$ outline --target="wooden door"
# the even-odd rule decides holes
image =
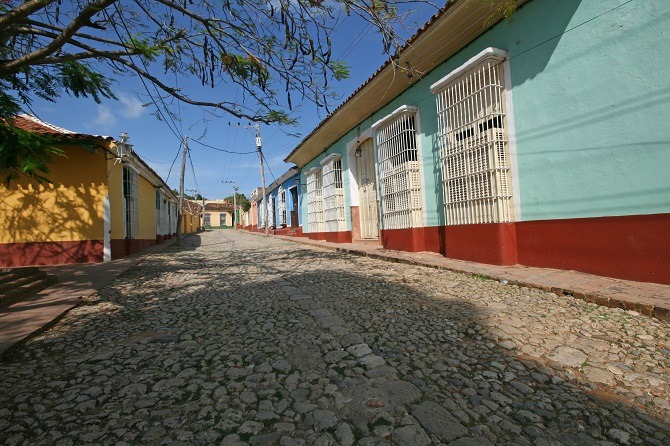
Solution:
[[[361,144],[361,156],[356,157],[359,192],[359,207],[361,239],[379,239],[379,221],[377,195],[376,172],[374,158],[373,139],[368,139]]]

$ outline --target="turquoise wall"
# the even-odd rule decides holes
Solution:
[[[670,212],[670,73],[667,67],[670,56],[670,0],[648,0],[628,3],[624,0],[531,0],[508,21],[500,23],[375,113],[361,125],[361,131],[402,105],[419,106],[419,127],[425,185],[425,226],[445,225],[437,140],[437,122],[435,98],[428,88],[432,84],[488,46],[509,50],[517,146],[521,211],[516,221],[662,213]],[[302,170],[302,178],[305,183],[305,172],[331,153],[342,154],[343,170],[347,170],[346,143],[357,137],[355,128]],[[349,199],[349,178],[344,175],[347,221],[350,230]],[[307,210],[303,205],[301,222],[306,222]]]

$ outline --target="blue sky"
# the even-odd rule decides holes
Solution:
[[[173,163],[180,149],[180,139],[168,124],[152,115],[156,108],[142,106],[148,101],[146,91],[137,76],[115,76],[112,88],[119,100],[106,100],[100,105],[88,99],[77,99],[65,95],[53,103],[36,98],[30,108],[43,120],[76,132],[107,135],[117,137],[123,132],[127,132],[136,152],[174,189],[178,189],[180,157]],[[180,133],[214,147],[226,150],[253,153],[242,155],[227,154],[204,146],[194,141],[189,142],[191,162],[187,162],[185,185],[187,191],[199,190],[208,199],[221,198],[232,194],[232,186],[221,181],[234,181],[246,196],[260,184],[260,174],[254,139],[253,130],[243,128],[251,123],[231,118],[212,119],[202,110],[172,103],[169,108],[182,119],[176,123]],[[331,103],[334,109],[380,67],[385,60],[382,50],[381,37],[368,24],[357,18],[351,16],[336,31],[333,41],[333,58],[344,60],[350,65],[351,78],[332,84],[342,99]],[[267,161],[266,180],[267,185],[292,166],[283,162],[288,153],[326,116],[325,110],[319,110],[307,101],[295,110],[293,117],[298,118],[299,125],[293,126],[262,125],[263,149]],[[436,12],[434,7],[425,5],[404,24],[411,34]],[[240,100],[242,92],[235,87],[206,90],[207,99],[218,96]],[[203,92],[196,79],[191,87],[186,80],[179,80],[179,85],[187,91]]]

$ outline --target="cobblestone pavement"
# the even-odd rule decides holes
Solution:
[[[8,445],[133,444],[278,445],[467,445],[520,444],[547,445],[670,444],[670,325],[623,310],[600,307],[578,300],[465,275],[338,254],[271,238],[230,231],[214,231],[188,238],[180,249],[174,247],[145,260],[64,317],[59,323],[3,358],[0,367],[0,443]]]

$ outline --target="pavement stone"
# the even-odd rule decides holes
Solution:
[[[670,324],[634,312],[455,272],[338,253],[241,232],[217,230],[190,237],[188,243],[149,256],[65,315],[59,322],[7,353],[0,363],[0,444],[25,445],[82,444],[362,445],[427,444],[483,445],[490,444],[670,444]]]

